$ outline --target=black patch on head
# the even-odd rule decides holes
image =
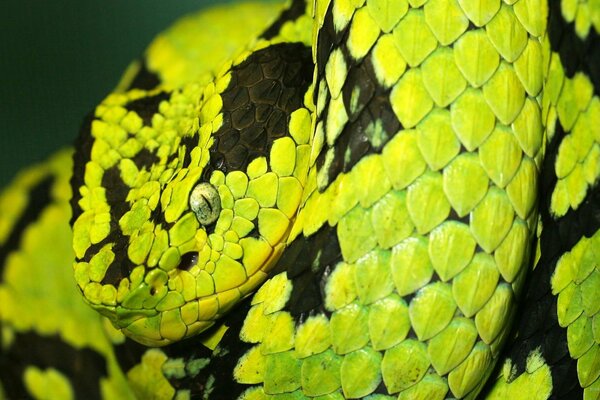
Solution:
[[[82,258],[76,260],[88,262],[106,245],[112,243],[112,251],[114,254],[114,258],[111,264],[107,268],[106,272],[101,282],[103,284],[111,284],[117,286],[121,279],[129,276],[130,272],[137,266],[129,260],[127,253],[127,249],[129,242],[128,237],[123,236],[120,232],[119,221],[124,214],[130,210],[130,205],[126,200],[130,188],[123,182],[118,164],[104,171],[101,184],[106,189],[105,194],[107,203],[110,208],[110,231],[108,235],[98,243],[90,245]]]
[[[102,187],[106,188],[105,194],[107,203],[110,208],[110,234],[100,242],[92,245],[88,248],[84,257],[83,261],[89,262],[93,256],[97,254],[107,243],[113,243],[112,251],[115,256],[111,264],[109,265],[101,282],[103,284],[110,284],[117,286],[121,279],[127,277],[136,265],[130,261],[127,253],[127,249],[129,242],[129,238],[120,234],[119,221],[124,214],[130,210],[130,204],[126,200],[130,188],[123,182],[118,165],[116,165],[103,172]]]
[[[123,182],[118,164],[104,171],[102,179],[102,187],[107,189],[105,191],[106,200],[110,208],[111,222],[115,223],[118,227],[118,222],[124,214],[128,211],[130,207],[126,200],[130,188]]]
[[[158,157],[153,153],[146,148],[142,148],[132,159],[132,160],[140,171],[142,169],[150,170],[151,166],[156,164],[160,161]]]
[[[0,283],[3,279],[3,273],[8,255],[12,252],[19,249],[20,243],[23,235],[27,228],[38,219],[39,215],[52,200],[51,195],[51,191],[55,178],[52,176],[47,176],[30,189],[28,195],[28,202],[25,208],[15,223],[5,241],[0,246]]]
[[[579,37],[576,32],[574,22],[568,23],[562,16],[560,1],[548,1],[549,13],[548,29],[551,49],[559,54],[561,62],[567,77],[571,78],[578,72],[582,72],[590,78],[594,88],[594,93],[596,96],[600,95],[600,37],[592,24],[590,27],[589,32],[585,40]]]
[[[262,33],[261,38],[268,40],[273,38],[278,35],[282,27],[286,22],[295,20],[304,14],[306,7],[306,0],[293,0],[292,4],[285,10],[280,14],[278,18],[266,31]]]
[[[100,283],[104,285],[109,284],[117,287],[121,279],[129,277],[131,273],[136,266],[128,257],[128,248],[129,242],[128,237],[122,236],[118,227],[113,225],[111,220],[111,229],[109,235],[102,241],[89,247],[83,259],[84,261],[88,261],[102,249],[102,247],[109,243],[113,243],[112,250],[114,254],[114,259],[107,268],[104,276]]]
[[[7,348],[0,347],[0,380],[6,395],[11,399],[31,398],[31,394],[26,389],[24,382],[24,373],[27,367],[32,366],[42,369],[54,368],[70,379],[69,380],[74,393],[74,398],[81,399],[100,399],[100,380],[107,377],[107,368],[105,358],[90,347],[75,348],[64,342],[58,335],[50,336],[41,336],[31,331],[22,333],[16,332],[11,346]]]
[[[253,53],[244,62],[232,68],[230,86],[222,93],[223,105],[223,124],[214,135],[214,143],[210,150],[210,160],[204,172],[203,178],[208,180],[214,170],[220,170],[226,173],[233,170],[243,170],[255,157],[268,156],[273,140],[289,135],[288,128],[289,115],[303,105],[303,97],[312,79],[311,53],[309,48],[299,43],[286,43],[271,46]]]
[[[70,224],[72,226],[75,220],[83,213],[79,203],[82,197],[79,188],[84,186],[85,167],[91,158],[91,151],[94,140],[91,134],[91,125],[94,118],[94,113],[90,112],[83,120],[78,137],[74,140],[73,167],[73,173],[70,180],[72,195],[70,202],[72,213]]]
[[[127,90],[135,89],[146,90],[151,90],[155,88],[160,84],[160,80],[157,74],[149,70],[145,59],[141,59],[138,71],[128,86]]]
[[[245,237],[251,237],[259,239],[261,237],[257,228],[258,226],[258,219],[256,218],[253,220],[249,222],[252,222],[254,226],[252,229]]]
[[[123,278],[128,276],[131,271],[136,265],[131,262],[127,255],[128,238],[120,235],[119,221],[124,214],[131,209],[126,199],[130,189],[122,179],[118,163],[103,172],[101,184],[105,189],[106,201],[110,208],[110,234],[100,242],[90,245],[82,259],[78,260],[87,262],[107,244],[114,243],[112,250],[115,254],[115,258],[108,268],[101,283],[116,285]],[[81,198],[79,188],[84,185],[85,164],[91,160],[91,150],[94,140],[91,134],[91,124],[94,119],[91,113],[87,118],[75,143],[74,164],[74,170],[71,180],[73,196],[71,200],[72,215],[71,224],[84,212],[78,204]],[[131,159],[139,169],[149,169],[153,164],[158,162],[158,157],[147,149],[143,148]]]
[[[180,144],[180,146],[185,146],[185,154],[183,162],[183,166],[188,168],[191,162],[191,152],[194,148],[198,146],[198,137],[199,136],[195,135],[193,136],[186,136],[182,137]]]
[[[126,109],[134,112],[140,116],[146,126],[151,126],[152,121],[152,117],[158,112],[160,103],[163,101],[169,100],[170,96],[170,93],[165,92],[161,92],[155,95],[146,97],[142,97],[136,100],[134,100],[125,105]]]
[[[350,54],[345,44],[349,31],[349,26],[336,34],[333,22],[332,11],[328,10],[324,20],[324,24],[319,35],[319,46],[317,52],[318,76],[319,82],[325,83],[325,67],[332,51],[339,49],[345,60],[347,68],[347,76],[341,91],[341,95],[348,119],[332,146],[325,143],[317,159],[317,167],[320,171],[324,167],[328,152],[333,151],[333,157],[328,167],[326,175],[330,184],[338,175],[349,171],[366,155],[380,152],[384,146],[402,127],[391,106],[389,98],[390,89],[385,89],[379,84],[374,71],[370,52],[362,60],[355,60]],[[318,88],[315,88],[315,101],[323,103],[324,107],[321,113],[317,117],[317,122],[322,122],[326,133],[328,127],[327,120],[331,99],[328,93],[325,99],[318,99]]]

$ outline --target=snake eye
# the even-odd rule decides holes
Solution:
[[[178,267],[181,270],[185,270],[189,271],[193,266],[197,265],[199,256],[198,252],[191,252],[185,254],[181,256],[181,260]]]
[[[191,193],[189,202],[191,210],[194,212],[201,225],[209,225],[216,221],[221,211],[221,202],[219,194],[216,188],[209,183],[198,183],[193,189]]]

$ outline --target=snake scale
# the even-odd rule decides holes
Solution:
[[[409,399],[600,399],[600,38],[600,1],[594,0],[295,0],[283,7],[273,3],[244,3],[215,7],[185,18],[155,39],[142,58],[131,65],[115,90],[87,116],[75,145],[22,172],[0,195],[0,398],[71,399]]]

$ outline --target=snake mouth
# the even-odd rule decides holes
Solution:
[[[257,254],[257,248],[249,245],[259,246],[264,241],[254,238],[250,238],[246,260],[241,259],[239,267],[222,255],[220,259],[225,258],[224,262],[217,261],[212,275],[208,274],[206,263],[188,269],[176,269],[166,272],[160,269],[152,269],[135,288],[131,288],[121,301],[114,305],[110,305],[87,302],[98,312],[110,320],[115,327],[128,337],[144,345],[156,347],[166,345],[201,333],[209,328],[239,302],[253,293],[256,288],[266,280],[268,274],[279,258],[285,247],[284,242],[270,248],[262,247],[263,253]],[[228,274],[236,268],[244,268],[244,281],[227,280]]]

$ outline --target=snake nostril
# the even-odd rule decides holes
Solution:
[[[190,269],[197,264],[198,260],[198,252],[191,252],[184,254],[181,258],[181,260],[178,268],[181,270],[188,270]]]
[[[156,293],[156,289],[155,287],[151,287],[150,290],[150,292],[149,292],[151,296],[154,296]]]

